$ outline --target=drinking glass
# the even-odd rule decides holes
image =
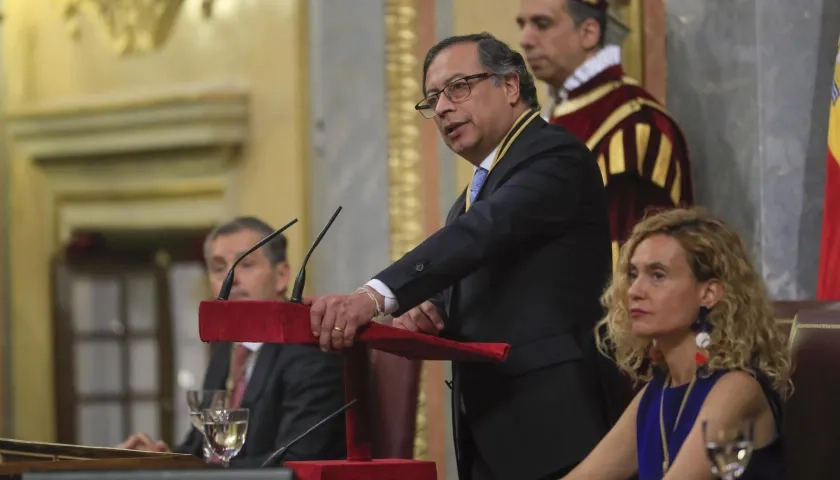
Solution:
[[[754,425],[752,421],[740,421],[724,422],[713,420],[705,420],[702,424],[703,437],[707,455],[711,463],[711,473],[723,480],[732,480],[740,478],[749,463],[753,449],[753,431]]]
[[[230,397],[229,393],[225,390],[187,390],[186,395],[187,403],[192,424],[203,437],[203,458],[207,463],[212,460],[214,455],[210,447],[204,432],[204,427],[202,419],[202,413],[204,409],[217,409],[229,407]]]
[[[205,409],[202,414],[203,427],[205,436],[212,451],[222,462],[223,466],[227,468],[231,459],[237,455],[244,444],[248,427],[249,415],[249,409],[237,409],[218,408],[214,409]]]

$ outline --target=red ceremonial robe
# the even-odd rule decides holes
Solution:
[[[643,218],[648,210],[687,206],[694,204],[692,176],[686,142],[677,124],[659,103],[633,80],[625,76],[620,64],[608,68],[571,92],[568,99],[554,108],[550,121],[564,126],[586,143],[597,159],[608,196],[614,259],[617,259],[618,246],[626,240],[635,224]]]

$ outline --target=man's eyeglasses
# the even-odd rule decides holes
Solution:
[[[442,92],[436,92],[428,96],[415,105],[415,109],[419,111],[425,118],[433,118],[436,114],[435,110],[441,93],[443,93],[451,102],[456,103],[462,102],[470,95],[471,91],[470,81],[475,80],[483,80],[494,75],[490,73],[481,73],[462,77],[451,82],[443,88]]]

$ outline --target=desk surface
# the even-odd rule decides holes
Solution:
[[[209,469],[208,465],[198,458],[190,455],[168,455],[164,456],[140,458],[127,458],[84,460],[38,461],[21,461],[5,463],[0,466],[0,479],[20,479],[22,474],[33,472],[70,471],[132,470],[165,469],[169,470],[180,469]]]

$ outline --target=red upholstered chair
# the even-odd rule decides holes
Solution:
[[[793,383],[794,391],[785,408],[785,459],[787,471],[787,478],[799,480],[837,478],[839,466],[837,460],[840,449],[840,309],[832,308],[819,310],[802,310],[797,313],[791,329],[790,342],[794,363]]]
[[[409,459],[413,458],[421,361],[411,360],[386,352],[375,350],[368,350],[370,366],[368,383],[371,412],[369,417],[374,424],[369,427],[372,434],[371,457],[376,458],[400,458]]]
[[[830,301],[805,300],[803,301],[777,301],[773,302],[774,316],[777,322],[782,325],[788,335],[795,317],[799,311],[810,310],[818,310],[840,308],[840,302]]]

